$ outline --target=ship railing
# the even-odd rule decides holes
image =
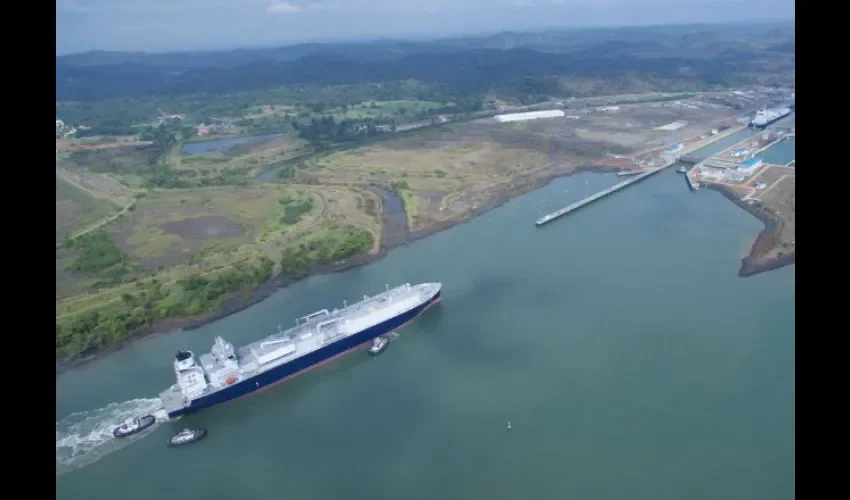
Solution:
[[[326,308],[321,310],[313,313],[303,317],[296,319],[296,325],[303,323],[309,322],[311,320],[321,316],[326,316],[331,314]]]
[[[261,349],[271,345],[276,345],[281,344],[292,343],[292,342],[289,338],[286,338],[282,339],[272,339],[261,342],[259,347],[261,348]]]
[[[317,333],[323,334],[328,338],[335,337],[340,333],[339,328],[340,324],[346,319],[344,318],[334,318],[329,320],[318,323],[316,329]],[[329,327],[324,330],[323,332],[323,327]]]

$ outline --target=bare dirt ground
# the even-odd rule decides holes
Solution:
[[[87,191],[81,190],[73,184],[67,182],[64,178],[57,174],[56,179],[56,229],[57,243],[66,236],[102,218],[110,215],[115,209],[115,205],[107,200],[90,195]]]
[[[254,261],[263,254],[278,262],[282,249],[308,236],[339,224],[350,224],[370,231],[374,235],[375,244],[368,257],[373,258],[378,252],[381,239],[381,201],[378,196],[365,190],[336,186],[290,185],[285,187],[272,185],[252,188],[226,187],[201,190],[170,190],[153,194],[140,199],[136,210],[119,222],[106,227],[116,245],[136,264],[140,264],[148,269],[164,268],[155,274],[156,279],[166,285],[190,275],[203,276],[222,271],[244,262]],[[66,255],[61,259],[57,255],[57,314],[70,314],[72,310],[85,309],[120,299],[120,294],[134,289],[135,284],[120,285],[106,290],[83,293],[92,282],[90,278],[62,270],[73,261],[73,255]],[[313,208],[302,216],[297,223],[289,225],[282,223],[278,201],[287,196],[313,197]],[[244,228],[244,233],[235,236],[235,224]]]
[[[380,215],[387,207],[368,186],[380,185],[389,188],[395,183],[406,208],[415,214],[413,226],[405,229],[398,245],[444,228],[554,178],[582,168],[602,168],[613,155],[629,155],[681,141],[690,135],[707,133],[717,121],[731,117],[728,110],[684,110],[662,105],[636,105],[609,112],[588,111],[576,119],[537,120],[525,123],[498,123],[490,119],[461,123],[318,158],[299,169],[295,182],[307,181],[311,183],[245,188],[211,188],[200,190],[170,190],[143,197],[132,215],[109,228],[115,242],[136,262],[150,267],[167,266],[155,276],[164,285],[191,275],[201,276],[234,266],[265,252],[277,261],[281,249],[323,228],[345,223],[367,228],[376,236],[372,255],[362,256],[361,263],[384,254],[378,247],[383,235]],[[57,316],[116,301],[136,284],[126,284],[57,302]],[[276,205],[284,193],[315,198],[313,208],[291,227],[282,227]],[[281,150],[264,146],[234,160],[269,161],[278,156]],[[687,126],[673,132],[658,131],[653,128],[675,121],[689,121]],[[627,168],[626,162],[618,161],[606,166],[611,169]],[[245,229],[241,234],[230,230],[237,226]]]
[[[60,151],[78,151],[104,149],[127,147],[135,147],[149,145],[153,142],[150,141],[124,140],[106,142],[88,143],[73,142],[65,139],[56,140],[56,149]]]
[[[108,201],[116,205],[121,207],[125,206],[133,200],[134,196],[133,192],[124,186],[109,179],[83,170],[71,171],[61,167],[56,166],[56,176],[94,198]]]
[[[242,226],[225,217],[217,216],[202,216],[194,218],[185,219],[164,224],[161,227],[166,234],[174,234],[183,239],[202,239],[237,237],[242,235],[245,231]]]
[[[336,153],[312,160],[299,172],[299,176],[321,183],[376,184],[387,186],[401,181],[409,187],[411,193],[403,195],[411,230],[420,230],[468,215],[494,196],[515,189],[516,185],[533,185],[541,179],[569,173],[580,167],[630,168],[631,159],[612,159],[615,154],[625,156],[649,149],[669,146],[698,134],[705,134],[732,115],[729,109],[691,109],[662,104],[623,105],[618,111],[600,111],[594,108],[566,111],[578,119],[560,118],[502,123],[486,118],[427,131],[412,136]],[[688,122],[682,129],[671,132],[659,131],[654,128],[675,121]]]
[[[790,264],[795,261],[795,168],[770,166],[762,168],[748,180],[739,183],[725,182],[707,182],[709,187],[719,190],[726,197],[764,222],[765,227],[748,250],[748,256],[743,259],[740,276],[749,276]],[[761,181],[766,183],[765,189],[757,189],[756,184]]]
[[[297,193],[278,187],[259,189],[233,188],[220,188],[201,190],[172,190],[155,193],[140,199],[132,214],[110,228],[115,244],[135,261],[148,268],[174,265],[186,262],[196,253],[205,248],[209,251],[233,249],[254,242],[266,230],[271,231],[281,229],[273,225],[266,227],[267,221],[274,218],[280,199]],[[317,203],[313,210],[321,211],[322,203]]]
[[[140,199],[134,212],[110,228],[114,243],[136,262],[148,268],[178,265],[231,250],[248,251],[265,251],[277,261],[281,249],[299,238],[316,231],[320,222],[326,220],[362,227],[372,232],[376,240],[380,240],[380,199],[372,193],[342,186],[271,185],[254,188],[220,188],[200,190],[169,190]],[[287,197],[313,198],[313,205],[310,211],[302,215],[296,224],[282,223],[279,201]]]
[[[771,168],[775,172],[771,172],[770,177],[779,176],[775,180],[763,178],[768,184],[766,188],[758,197],[767,211],[776,216],[778,222],[772,247],[763,255],[767,257],[780,256],[795,250],[795,175],[793,169]],[[777,172],[783,169],[787,172]]]

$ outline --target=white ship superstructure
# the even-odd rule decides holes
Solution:
[[[759,110],[751,122],[752,127],[764,127],[790,114],[792,109],[785,107],[775,108]]]
[[[416,285],[405,284],[372,297],[364,296],[362,301],[331,311],[324,309],[295,320],[296,325],[286,330],[278,329],[278,333],[236,349],[221,337],[217,337],[210,353],[203,353],[198,360],[191,350],[180,350],[173,361],[177,383],[160,394],[164,407],[171,417],[232,399],[279,381],[364,344],[379,336],[401,327],[430,305],[440,300],[441,283],[424,283]]]

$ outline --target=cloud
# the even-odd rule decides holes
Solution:
[[[56,0],[56,13],[87,14],[91,15],[102,13],[108,14],[121,13],[161,13],[166,14],[178,12],[192,12],[216,10],[255,10],[259,12],[268,5],[269,0]]]
[[[302,8],[294,4],[285,1],[283,2],[275,2],[269,5],[267,9],[267,13],[280,14],[293,14],[301,12]]]

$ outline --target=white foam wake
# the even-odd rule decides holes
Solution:
[[[57,476],[92,463],[112,452],[122,448],[149,434],[161,423],[168,420],[160,399],[136,399],[119,403],[113,403],[96,410],[73,413],[56,423],[56,454]],[[121,420],[131,417],[139,417],[148,414],[155,416],[158,422],[139,434],[119,439],[113,437],[113,430]]]

